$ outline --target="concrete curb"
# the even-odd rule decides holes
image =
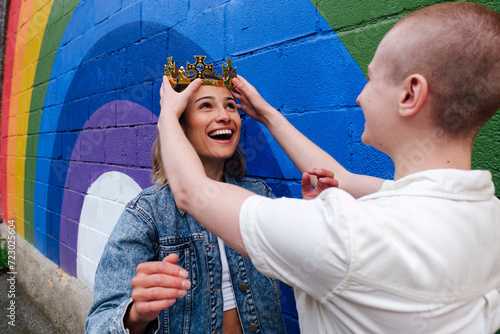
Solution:
[[[58,330],[69,333],[83,333],[86,318],[93,301],[92,291],[77,279],[71,276],[48,259],[41,254],[36,248],[21,237],[16,234],[15,255],[15,259],[17,284],[20,284],[24,290],[32,299],[38,308],[41,309]],[[8,227],[4,223],[0,223],[0,230],[2,238],[6,238],[9,233]]]

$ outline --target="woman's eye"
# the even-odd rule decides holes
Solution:
[[[230,103],[226,105],[226,108],[235,110],[236,108],[235,104],[231,103]]]
[[[203,103],[200,107],[200,109],[204,109],[211,108],[211,105],[208,103]]]

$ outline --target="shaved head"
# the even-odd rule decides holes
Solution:
[[[387,78],[395,83],[400,83],[411,74],[421,74],[427,79],[429,86],[429,100],[434,113],[434,122],[437,127],[443,130],[446,135],[453,138],[469,136],[475,136],[480,129],[500,108],[500,14],[485,6],[466,2],[456,2],[439,4],[420,9],[406,16],[394,26],[384,38],[378,50],[384,59]]]

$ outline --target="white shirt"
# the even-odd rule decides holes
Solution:
[[[273,200],[259,196],[252,196],[245,201],[240,213],[240,227],[246,249],[255,266],[264,274],[281,280],[294,287],[302,333],[491,333],[500,327],[500,201],[495,197],[491,174],[486,171],[431,170],[410,175],[395,182],[387,180],[380,191],[357,200],[342,190],[329,188],[312,201],[282,198]]]
[[[222,267],[222,283],[223,305],[223,310],[226,311],[237,307],[235,295],[233,289],[227,257],[225,250],[225,243],[221,238],[217,237]]]

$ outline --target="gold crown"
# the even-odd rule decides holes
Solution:
[[[165,66],[165,74],[168,78],[170,83],[174,87],[178,84],[188,84],[198,78],[201,78],[202,84],[206,85],[221,86],[225,86],[232,89],[234,87],[232,79],[237,76],[236,68],[232,68],[232,59],[226,59],[227,65],[222,65],[224,77],[220,74],[218,75],[213,69],[213,63],[207,65],[205,62],[206,56],[193,56],[196,60],[195,64],[186,63],[186,71],[181,65],[180,69],[177,69],[177,62],[172,62],[173,57],[168,57],[168,62]],[[210,74],[220,79],[218,80],[209,78],[205,78],[205,74]]]

